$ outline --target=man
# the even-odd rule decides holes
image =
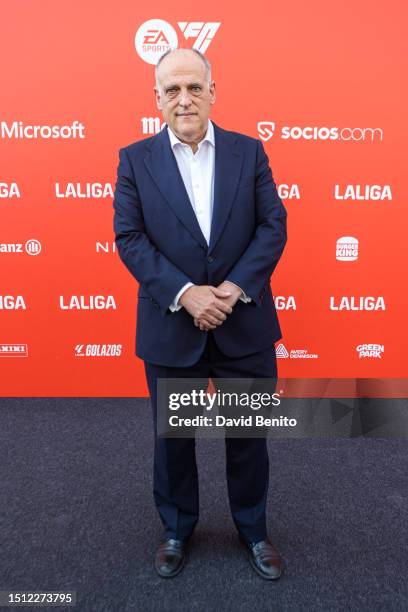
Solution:
[[[154,566],[161,577],[174,577],[184,566],[186,545],[198,520],[198,485],[194,438],[174,439],[157,437],[157,378],[273,378],[277,376],[274,344],[281,336],[270,287],[270,278],[286,243],[286,212],[278,195],[261,141],[241,134],[224,130],[209,120],[210,107],[215,101],[215,85],[208,60],[196,50],[176,49],[163,54],[156,67],[155,100],[167,125],[159,134],[132,144],[120,150],[114,205],[114,227],[119,256],[139,283],[136,343],[136,354],[144,360],[155,422],[154,499],[164,527],[164,541],[157,550]],[[252,567],[265,579],[276,579],[281,575],[282,559],[268,539],[266,527],[266,506],[269,472],[266,439],[227,438],[226,443],[228,491],[232,516],[242,542],[246,545]]]

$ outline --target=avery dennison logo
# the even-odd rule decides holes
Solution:
[[[307,349],[290,349],[290,353],[282,342],[276,348],[276,357],[279,358],[302,359],[319,359],[319,354],[309,352]]]

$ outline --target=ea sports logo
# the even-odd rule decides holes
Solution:
[[[140,57],[146,62],[150,64],[156,65],[161,55],[171,48],[178,48],[178,39],[177,34],[173,27],[166,21],[159,19],[152,19],[143,23],[136,32],[135,39],[135,44],[136,50]]]

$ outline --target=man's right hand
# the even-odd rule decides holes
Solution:
[[[231,314],[232,308],[222,299],[230,297],[232,292],[218,289],[216,287],[203,285],[204,286],[195,285],[190,287],[183,293],[179,299],[179,303],[184,307],[195,320],[199,319],[205,322],[209,329],[213,329],[224,322],[229,314]]]

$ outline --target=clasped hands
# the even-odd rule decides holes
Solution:
[[[180,297],[179,302],[189,313],[193,317],[195,325],[202,331],[206,331],[213,330],[224,322],[229,314],[231,314],[234,306],[242,293],[241,289],[232,283],[225,281],[217,287],[209,285],[194,285],[187,289]]]

